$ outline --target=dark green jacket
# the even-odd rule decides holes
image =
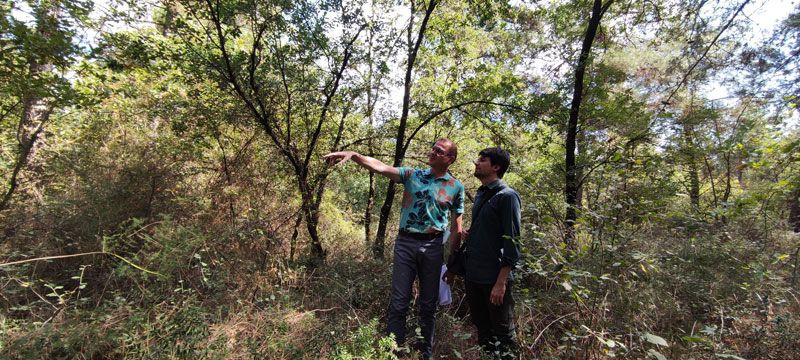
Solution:
[[[515,241],[519,239],[521,226],[521,203],[519,195],[515,190],[509,187],[500,179],[478,189],[472,213],[472,223],[466,243],[466,280],[481,284],[494,284],[502,266],[509,266],[514,267],[520,257],[520,253]],[[484,204],[480,206],[488,190],[501,187],[499,191]]]

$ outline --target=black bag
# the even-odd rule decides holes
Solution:
[[[449,255],[447,265],[447,271],[454,275],[461,276],[465,276],[466,272],[465,265],[465,242],[467,241],[463,241],[460,247]]]
[[[447,265],[447,271],[458,276],[465,276],[466,272],[466,258],[466,245],[467,239],[463,239],[459,248],[451,253],[448,258]],[[498,186],[493,189],[488,190],[482,200],[476,212],[478,215],[484,204],[485,204],[502,189]]]

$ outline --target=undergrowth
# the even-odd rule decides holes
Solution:
[[[11,359],[95,358],[161,359],[166,358],[395,359],[397,350],[411,344],[395,344],[383,331],[389,294],[390,262],[369,259],[357,246],[342,246],[340,255],[312,268],[301,258],[291,263],[274,257],[234,260],[241,250],[231,246],[231,234],[209,234],[201,228],[164,217],[156,223],[130,222],[103,239],[106,248],[128,258],[130,263],[98,255],[79,258],[28,263],[2,268],[3,313],[0,322],[0,357]],[[792,359],[800,345],[800,304],[793,283],[793,263],[788,251],[797,241],[797,234],[778,233],[762,243],[735,236],[737,228],[716,224],[691,231],[650,227],[601,245],[586,235],[576,247],[565,247],[558,237],[534,228],[522,239],[523,257],[515,271],[514,288],[518,340],[525,358],[696,358]],[[468,319],[461,284],[455,283],[452,304],[439,308],[435,353],[438,358],[480,359],[475,336]],[[408,320],[410,334],[415,332],[416,316],[412,311]],[[131,267],[132,262],[157,274],[153,275]],[[280,247],[268,250],[280,255]]]

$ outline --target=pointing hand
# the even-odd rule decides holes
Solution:
[[[338,165],[343,163],[350,159],[353,155],[353,153],[349,151],[341,151],[339,152],[335,152],[322,156],[329,164]]]

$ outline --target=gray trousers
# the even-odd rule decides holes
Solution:
[[[397,342],[400,346],[405,342],[406,330],[406,317],[412,298],[412,287],[415,279],[419,277],[419,294],[417,299],[421,334],[421,338],[417,345],[417,349],[426,357],[432,356],[432,348],[434,332],[435,313],[438,301],[440,275],[443,262],[443,252],[442,235],[430,240],[418,240],[400,235],[395,240],[394,253],[394,259],[391,288],[391,299],[388,311],[388,332],[394,335]]]

